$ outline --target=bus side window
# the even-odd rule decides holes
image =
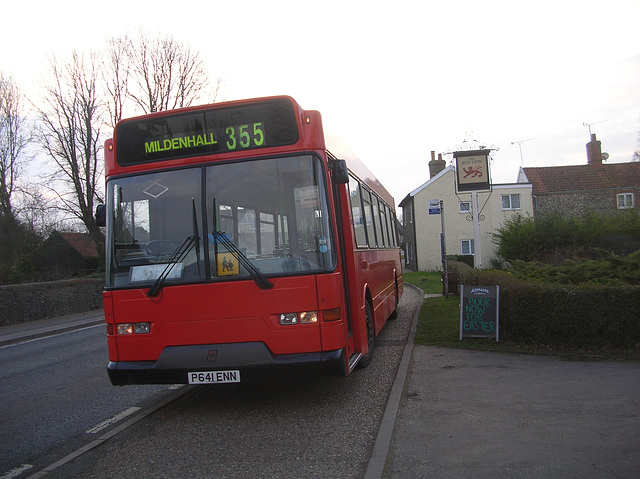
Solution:
[[[365,220],[363,212],[363,208],[361,198],[361,189],[358,180],[350,176],[349,184],[351,207],[356,244],[357,247],[367,247],[367,240],[365,230]]]
[[[390,228],[391,226],[392,243],[394,247],[397,247],[398,245],[397,221],[396,218],[395,213],[391,210],[389,212]]]
[[[380,198],[378,198],[378,207],[380,222],[379,220],[381,235],[380,234],[381,242],[380,246],[389,247],[389,237],[387,228],[387,224],[385,211],[384,204]]]
[[[375,231],[373,209],[371,197],[371,193],[367,189],[362,189],[362,195],[364,211],[364,216],[366,224],[366,228],[368,243],[369,247],[374,248],[377,246]]]

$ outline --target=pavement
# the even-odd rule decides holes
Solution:
[[[0,327],[0,347],[17,343],[63,333],[102,323],[104,323],[104,314],[102,309],[98,310],[59,317],[3,326]]]
[[[567,361],[553,357],[510,354],[412,345],[421,304],[416,304],[411,330],[365,474],[364,479],[391,478],[576,478],[639,478],[640,474],[640,361]],[[20,324],[0,327],[0,347],[28,340],[91,326],[103,322],[103,311],[90,312]]]

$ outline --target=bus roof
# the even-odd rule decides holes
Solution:
[[[336,158],[346,160],[349,170],[361,181],[374,191],[386,202],[395,209],[394,199],[375,176],[345,143],[340,136],[330,131],[326,131],[320,122],[312,121],[310,136],[301,131],[301,137],[294,143],[301,148],[313,146],[317,148],[325,148]],[[298,123],[298,128],[303,128],[302,119],[306,117],[309,124],[309,117],[321,119],[320,113],[313,110],[303,110],[293,97],[283,95],[230,101],[211,104],[194,106],[168,111],[163,111],[124,119],[116,125],[116,130],[127,124],[139,121],[151,120],[158,118],[176,116],[199,111],[218,110],[284,100],[291,103]],[[107,162],[107,174],[111,171],[115,173],[123,167],[114,163],[112,154],[113,143],[117,143],[117,136],[114,131],[115,142],[111,138],[105,145],[105,152],[110,153],[104,157]],[[155,167],[150,163],[137,166],[142,169],[150,169]]]
[[[325,130],[325,139],[328,151],[337,158],[346,160],[349,170],[364,183],[375,192],[390,206],[395,210],[395,202],[392,196],[375,176],[342,139],[339,135]]]

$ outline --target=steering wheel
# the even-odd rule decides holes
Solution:
[[[147,243],[144,247],[146,253],[152,256],[165,256],[172,255],[180,245],[180,243],[172,240],[162,239],[157,240],[153,240]]]

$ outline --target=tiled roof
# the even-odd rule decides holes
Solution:
[[[84,257],[87,258],[98,257],[97,245],[89,233],[59,233],[62,238],[66,241]]]
[[[533,184],[533,194],[538,194],[608,189],[621,189],[640,186],[640,162],[627,163],[546,167],[525,167],[523,170],[529,182]]]

